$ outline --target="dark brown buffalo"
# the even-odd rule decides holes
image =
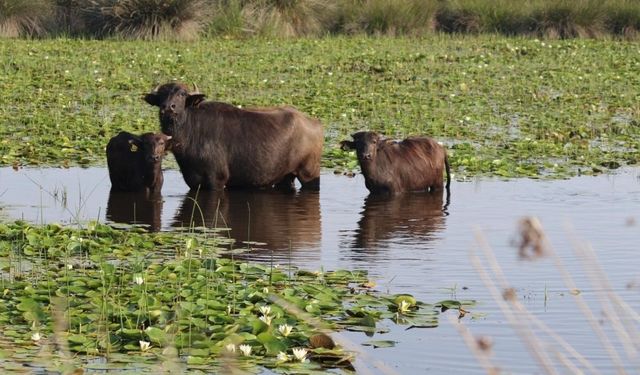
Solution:
[[[137,191],[160,192],[163,182],[163,176],[161,166],[162,160],[169,146],[169,140],[173,137],[160,133],[146,133],[139,136],[124,131],[111,138],[106,147],[107,160],[112,189],[116,191],[127,191],[132,192]]]
[[[184,180],[191,189],[220,190],[226,188],[261,188],[275,186],[294,190],[294,179],[298,179],[304,188],[319,190],[320,161],[323,143],[323,132],[321,122],[309,117],[292,107],[281,107],[254,109],[243,109],[221,102],[204,101],[204,95],[190,90],[182,83],[166,83],[145,96],[147,103],[159,107],[160,124],[163,132],[173,136],[173,152],[181,170]]]
[[[365,178],[365,184],[370,193],[387,193],[394,194],[409,191],[435,191],[444,189],[443,173],[446,169],[447,182],[445,187],[449,190],[450,180],[450,170],[446,150],[433,139],[426,137],[411,137],[401,141],[388,140],[376,132],[359,132],[352,135],[354,141],[344,141],[340,143],[344,149],[355,149],[362,172]]]

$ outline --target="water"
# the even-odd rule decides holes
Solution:
[[[410,293],[426,303],[452,298],[477,300],[477,305],[458,323],[458,311],[445,312],[437,329],[406,329],[388,324],[389,333],[369,338],[360,333],[345,332],[342,336],[352,341],[364,352],[356,362],[357,367],[376,370],[374,361],[382,361],[394,371],[404,374],[457,372],[464,373],[485,373],[476,358],[467,347],[457,329],[463,324],[476,337],[485,337],[493,342],[491,362],[507,373],[541,373],[541,368],[500,309],[471,262],[470,253],[482,254],[477,238],[485,239],[519,301],[536,318],[542,321],[575,348],[601,373],[613,373],[616,367],[576,302],[582,298],[593,311],[595,321],[612,341],[628,373],[637,373],[640,368],[640,359],[628,357],[613,332],[611,316],[623,310],[618,306],[606,306],[597,299],[600,294],[617,294],[636,311],[640,311],[640,277],[637,258],[640,212],[640,169],[625,169],[614,174],[557,181],[480,179],[469,182],[453,182],[450,197],[424,194],[410,194],[391,199],[368,197],[362,176],[352,178],[323,174],[320,193],[236,192],[190,194],[178,171],[166,171],[162,198],[149,200],[143,197],[109,194],[110,186],[106,169],[20,169],[1,168],[0,173],[0,216],[13,219],[22,218],[36,223],[61,222],[68,224],[88,220],[136,222],[148,225],[152,230],[172,230],[191,223],[231,227],[229,236],[237,240],[235,246],[254,249],[245,256],[258,261],[289,262],[308,269],[366,269],[381,291],[395,293]],[[556,256],[527,262],[519,259],[515,245],[518,239],[517,221],[526,216],[538,217]],[[531,331],[542,339],[540,352],[549,353],[551,360],[558,364],[558,353],[565,351],[538,327]],[[357,345],[371,339],[399,341],[394,348],[376,349]],[[594,248],[598,261],[582,264],[573,249]],[[611,284],[590,283],[589,273],[597,263]],[[638,348],[638,320],[624,328]],[[526,328],[532,325],[532,318],[518,312],[516,322]],[[562,281],[565,274],[576,283],[576,289]],[[557,268],[554,259],[562,262],[565,273]]]

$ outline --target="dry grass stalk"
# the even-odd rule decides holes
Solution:
[[[471,251],[471,261],[492,296],[509,322],[545,373],[552,374],[558,372],[550,360],[551,354],[563,368],[572,373],[582,373],[583,370],[573,363],[573,359],[577,360],[583,368],[591,373],[599,373],[597,369],[563,339],[527,310],[518,300],[515,291],[510,287],[494,253],[481,233],[477,231],[476,240],[483,252],[485,264],[475,252]],[[605,308],[605,313],[617,336],[620,344],[631,359],[637,359],[639,334],[636,324],[640,322],[639,315],[614,292],[591,247],[574,241],[574,249],[593,285],[601,307]],[[518,246],[519,255],[524,259],[531,259],[548,255],[554,262],[568,290],[578,290],[574,280],[558,256],[549,244],[541,225],[536,218],[526,218],[520,221],[520,234],[521,240]],[[622,374],[626,373],[622,360],[601,326],[598,320],[581,295],[576,294],[576,303],[580,311],[584,315],[615,366],[617,373]],[[543,345],[532,330],[533,326],[539,329],[550,337],[564,349],[569,357],[563,352],[555,350],[548,345]]]
[[[593,373],[598,373],[594,366],[587,360],[560,336],[527,310],[518,300],[514,289],[508,287],[508,283],[501,268],[498,263],[494,253],[481,233],[477,232],[476,238],[484,252],[492,267],[492,272],[500,278],[503,289],[503,298],[510,301],[519,314],[525,317],[521,320],[528,322],[548,335],[584,367]],[[478,257],[474,264],[479,273],[482,265]],[[492,280],[489,277],[485,284],[490,283],[495,287]],[[549,251],[551,248],[547,243],[545,246]],[[558,351],[553,351],[554,355],[558,356]],[[564,363],[568,363],[565,359]],[[572,365],[567,368],[573,367]]]
[[[461,321],[449,313],[447,316],[451,325],[454,326],[476,359],[488,375],[496,375],[500,373],[499,368],[493,364],[490,358],[490,348],[488,349],[481,343],[480,339],[476,339],[470,331]]]
[[[515,293],[506,293],[507,299],[504,298],[505,292],[501,293],[484,266],[480,258],[472,250],[471,255],[471,262],[479,274],[480,278],[488,289],[494,300],[529,351],[546,374],[555,374],[559,373],[555,369],[547,352],[540,341],[532,331],[530,326],[518,318],[510,306],[516,306],[517,299]],[[501,290],[508,291],[510,288],[507,283],[506,279],[494,255],[483,236],[477,231],[476,238],[484,252],[491,269],[501,285]]]
[[[640,348],[640,333],[637,326],[632,323],[640,324],[640,315],[635,311],[613,291],[613,287],[601,267],[594,250],[589,244],[578,240],[571,227],[567,229],[572,235],[572,240],[574,252],[577,257],[580,261],[595,290],[596,295],[606,317],[609,318],[621,344],[630,359],[637,359]]]
[[[619,355],[599,323],[597,318],[584,299],[581,294],[577,294],[575,300],[578,307],[582,314],[586,317],[587,321],[595,333],[602,344],[617,370],[621,374],[626,373],[624,370],[624,366]],[[579,290],[575,282],[570,273],[564,265],[561,259],[550,246],[548,250],[550,258],[554,261],[556,267],[566,286],[570,290]]]

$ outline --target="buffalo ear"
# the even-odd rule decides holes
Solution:
[[[352,141],[345,140],[345,141],[340,142],[340,146],[342,150],[351,150],[355,149],[355,143]]]
[[[200,103],[204,101],[206,96],[203,94],[189,94],[186,100],[185,106],[188,107],[197,107]]]
[[[159,96],[155,93],[149,93],[144,96],[144,100],[149,104],[153,106],[160,106]]]
[[[141,146],[142,142],[142,140],[138,138],[133,138],[128,140],[129,146],[129,151],[132,152],[137,152]]]

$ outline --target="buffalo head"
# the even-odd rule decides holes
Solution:
[[[157,87],[151,92],[145,95],[144,100],[151,105],[156,106],[160,108],[160,119],[163,131],[167,132],[171,126],[173,126],[181,120],[184,115],[186,110],[191,107],[196,107],[205,99],[205,95],[198,92],[197,87],[195,87],[194,91],[190,91],[187,86],[181,83],[167,83]]]
[[[366,131],[363,131],[352,134],[353,141],[342,141],[340,144],[343,149],[348,150],[355,150],[359,161],[361,162],[373,160],[375,159],[379,142],[385,139],[383,135],[375,132]]]
[[[152,163],[160,162],[170,147],[169,141],[173,138],[170,136],[166,135],[163,133],[144,133],[139,138],[141,141],[141,145],[144,155],[145,161]]]

